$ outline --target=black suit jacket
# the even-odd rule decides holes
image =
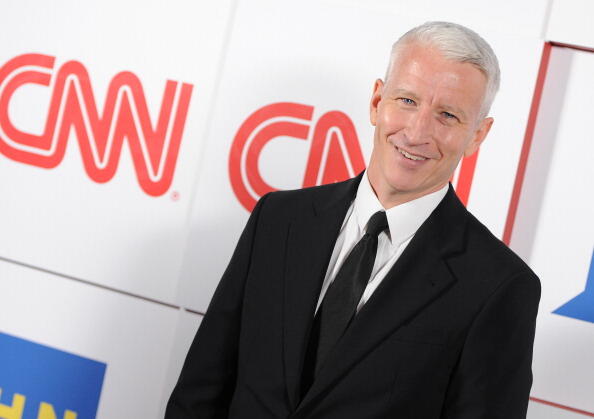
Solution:
[[[540,281],[528,267],[464,208],[452,188],[417,232],[405,251],[355,318],[326,361],[308,393],[300,399],[300,378],[308,337],[323,279],[340,228],[362,175],[346,182],[294,191],[272,192],[261,199],[252,214],[201,324],[167,408],[166,419],[204,418],[263,419],[267,418],[354,419],[391,418],[414,419],[506,419],[525,418],[532,378],[531,363],[536,314],[540,293]]]

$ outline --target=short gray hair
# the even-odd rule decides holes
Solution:
[[[500,71],[497,57],[488,43],[480,36],[469,28],[455,23],[434,21],[425,23],[410,30],[403,35],[393,44],[386,76],[387,80],[400,49],[404,46],[417,42],[435,47],[439,51],[443,54],[444,58],[459,62],[470,63],[480,70],[488,78],[483,102],[478,116],[482,118],[487,115],[499,87],[500,81]]]

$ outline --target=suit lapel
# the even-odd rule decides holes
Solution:
[[[288,396],[293,409],[298,402],[302,367],[306,347],[317,301],[329,261],[344,218],[353,199],[362,174],[351,180],[318,190],[310,209],[296,219],[291,222],[288,235],[286,268],[284,282],[284,365]]]
[[[385,339],[446,291],[456,281],[447,266],[447,256],[462,250],[466,210],[458,200],[450,184],[450,189],[442,201],[430,216],[419,229],[401,256],[361,310],[327,359],[312,386],[298,407],[298,411],[321,398],[359,362]]]

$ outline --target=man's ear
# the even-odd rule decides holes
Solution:
[[[473,137],[467,146],[464,152],[464,156],[466,157],[470,156],[476,152],[486,137],[489,132],[494,121],[493,117],[489,117],[483,119],[476,130]]]
[[[377,109],[380,101],[381,101],[384,84],[381,79],[377,79],[374,84],[373,92],[370,103],[370,120],[372,125],[375,126],[377,118]]]

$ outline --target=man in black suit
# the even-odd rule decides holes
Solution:
[[[485,41],[467,28],[450,23],[430,22],[408,32],[394,44],[385,82],[376,80],[370,106],[371,123],[375,126],[374,146],[367,171],[346,182],[300,190],[271,193],[263,197],[254,209],[201,324],[167,408],[166,418],[304,418],[503,419],[525,418],[531,381],[531,359],[540,283],[532,271],[463,207],[448,182],[462,156],[474,153],[485,138],[494,120],[486,116],[500,81],[496,56]]]

